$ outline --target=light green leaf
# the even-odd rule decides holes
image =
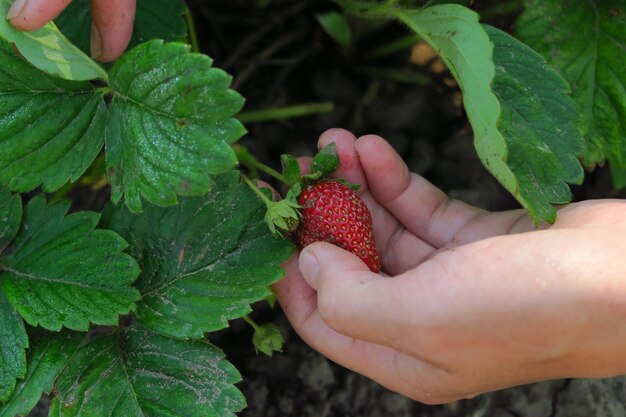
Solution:
[[[69,41],[57,28],[52,22],[42,28],[31,32],[25,32],[17,30],[4,18],[14,0],[0,0],[0,36],[15,44],[20,53],[31,63],[38,68],[52,75],[69,80],[83,81],[101,78],[106,80],[107,74],[100,66]]]
[[[479,156],[487,168],[505,188],[515,195],[519,195],[517,181],[514,174],[506,163],[507,155],[506,141],[498,129],[498,120],[500,113],[500,105],[498,99],[490,87],[495,75],[495,68],[492,57],[493,48],[488,36],[479,23],[477,14],[466,8],[456,5],[438,5],[418,11],[394,9],[393,13],[426,41],[437,51],[459,83],[462,90],[465,108],[474,131],[474,143]]]
[[[108,172],[112,183],[112,200],[117,203],[124,195],[127,206],[135,212],[142,209],[141,197],[160,206],[175,205],[178,200],[177,195],[193,196],[205,194],[212,188],[211,176],[231,169],[238,163],[231,145],[246,132],[240,122],[233,118],[243,106],[244,101],[238,93],[229,89],[231,77],[221,70],[212,68],[212,60],[207,56],[189,52],[188,46],[177,43],[164,44],[159,40],[143,44],[122,56],[111,69],[110,78],[114,96],[111,103],[106,138]]]
[[[70,364],[61,375],[56,384],[58,392],[52,403],[49,417],[99,416],[126,417],[232,417],[245,406],[245,399],[233,384],[241,379],[236,369],[224,359],[223,353],[215,347],[203,341],[182,341],[168,338],[138,326],[125,329],[118,335],[96,339],[78,351]]]
[[[589,168],[607,158],[618,180],[626,168],[626,68],[624,64],[626,53],[626,5],[623,0],[526,0],[526,10],[517,21],[516,35],[545,57],[548,61],[571,85],[574,97],[581,110],[583,135],[586,141],[586,148],[584,152],[584,164]],[[615,185],[626,185],[620,181]]]
[[[0,408],[0,417],[6,417],[25,416],[34,408],[43,393],[51,393],[54,382],[59,374],[63,370],[77,350],[85,334],[71,332],[55,333],[37,332],[31,339],[31,346],[28,353],[28,367],[24,379],[18,383],[12,396],[8,402]]]
[[[557,212],[551,204],[568,202],[571,196],[567,183],[581,182],[583,173],[577,158],[582,145],[577,127],[577,110],[569,95],[567,84],[533,51],[502,32],[482,27],[478,22],[478,16],[469,9],[456,5],[437,5],[419,11],[396,9],[389,10],[432,46],[446,63],[462,89],[465,108],[474,132],[474,142],[478,155],[485,166],[517,199],[527,210],[536,224],[543,220],[553,223]]]
[[[65,217],[69,204],[66,200],[46,206],[44,197],[38,196],[31,200],[25,209],[22,227],[8,249],[8,253],[2,258],[0,266],[0,277],[7,298],[29,324],[57,331],[63,326],[75,330],[87,330],[90,323],[106,325],[117,324],[119,314],[127,314],[133,307],[139,295],[130,285],[139,273],[136,261],[122,252],[128,244],[115,233],[107,230],[94,230],[99,218],[96,213],[80,212]]]
[[[178,206],[170,208],[146,207],[143,214],[134,215],[121,206],[110,217],[108,227],[116,231],[130,242],[130,254],[139,260],[142,272],[136,284],[143,297],[138,303],[136,314],[140,323],[159,333],[178,338],[202,338],[204,333],[226,327],[229,320],[241,317],[250,312],[250,304],[263,299],[269,293],[267,286],[279,280],[285,273],[279,266],[290,257],[293,247],[288,241],[272,237],[264,221],[265,205],[246,184],[240,182],[236,171],[217,177],[215,190],[207,197],[182,199]]]
[[[24,378],[26,371],[26,355],[25,350],[28,346],[28,337],[22,319],[17,312],[9,303],[3,293],[0,290],[0,403],[4,403],[10,398],[16,383],[16,378]]]
[[[542,219],[552,223],[556,218],[556,211],[552,204],[563,204],[571,201],[571,193],[567,183],[581,183],[584,175],[583,169],[577,157],[583,151],[583,140],[578,129],[579,115],[576,105],[570,95],[569,86],[546,62],[541,56],[506,33],[488,26],[483,26],[494,45],[493,59],[496,66],[496,74],[492,87],[500,102],[501,110],[498,126],[506,141],[508,150],[507,164],[514,173],[519,184],[518,198],[536,221]]]
[[[128,49],[138,45],[149,40],[160,39],[167,41],[185,41],[187,36],[187,25],[182,15],[188,10],[185,2],[181,0],[137,0],[137,7],[133,33]],[[89,0],[73,0],[70,4],[55,21],[60,30],[78,47],[85,53],[90,53],[90,37],[92,20],[89,11]]]
[[[87,82],[72,82],[49,76],[33,67],[18,57],[6,42],[0,39],[0,134],[0,183],[8,185],[13,191],[28,192],[41,185],[45,192],[55,191],[69,180],[75,181],[84,173],[101,149],[104,141],[103,133],[106,121],[104,101]]]
[[[19,195],[12,196],[8,189],[0,185],[0,255],[16,235],[21,223],[22,209],[21,199]]]

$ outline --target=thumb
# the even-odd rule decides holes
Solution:
[[[327,280],[334,281],[334,278],[341,276],[344,282],[349,279],[367,280],[380,277],[379,275],[372,273],[365,263],[356,256],[347,251],[329,243],[319,242],[308,246],[302,250],[300,257],[299,266],[304,277],[311,287],[317,290],[320,278],[325,281]]]
[[[310,286],[317,290],[317,308],[322,319],[328,326],[345,335],[369,341],[378,342],[382,336],[380,327],[384,327],[387,320],[394,316],[390,309],[393,302],[393,279],[371,272],[367,265],[351,253],[331,244],[319,242],[308,246],[300,253],[299,264],[301,273]]]

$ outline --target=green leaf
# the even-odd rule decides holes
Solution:
[[[54,382],[59,374],[66,366],[76,351],[84,337],[84,334],[69,332],[55,333],[37,332],[31,339],[31,346],[28,353],[28,367],[24,379],[18,383],[12,396],[8,402],[0,408],[0,417],[6,417],[25,416],[34,408],[43,393],[51,393]]]
[[[317,153],[312,160],[311,169],[311,173],[304,176],[305,178],[316,179],[320,177],[331,173],[338,169],[340,163],[336,148],[336,144],[332,142]]]
[[[70,364],[61,375],[56,384],[58,392],[52,403],[49,417],[99,416],[122,417],[140,416],[153,417],[230,417],[245,407],[245,399],[233,384],[241,379],[236,369],[224,359],[223,353],[215,347],[203,341],[182,341],[168,338],[135,325],[117,335],[96,339],[79,350]]]
[[[15,44],[20,53],[31,63],[38,68],[52,75],[69,80],[83,81],[101,78],[106,80],[107,74],[100,66],[69,41],[57,28],[52,22],[39,29],[28,33],[16,29],[4,18],[14,0],[0,0],[0,36]]]
[[[589,167],[601,162],[606,158],[617,173],[626,169],[626,68],[624,58],[626,47],[626,6],[622,0],[590,0],[581,2],[577,0],[526,0],[526,11],[518,18],[516,35],[545,57],[548,61],[571,85],[574,98],[580,107],[582,116],[582,132],[587,144],[584,153],[584,164]]]
[[[178,338],[201,338],[205,332],[221,329],[227,326],[227,320],[238,318],[250,312],[249,304],[263,299],[268,293],[267,286],[275,282],[285,274],[280,265],[289,258],[293,249],[289,242],[272,237],[264,221],[265,205],[247,185],[239,182],[239,172],[230,172],[216,178],[216,189],[207,197],[182,199],[178,206],[170,208],[146,207],[143,214],[135,215],[120,206],[111,216],[108,226],[119,233],[129,241],[131,254],[139,261],[142,271],[136,285],[142,294],[136,313],[140,323],[162,334]]]
[[[183,0],[137,0],[137,7],[133,33],[128,49],[138,45],[149,40],[160,39],[167,41],[185,41],[187,36],[187,25],[182,15],[188,10]],[[89,0],[73,0],[55,21],[60,30],[78,47],[85,53],[90,53],[90,37],[92,21],[89,9]]]
[[[461,86],[465,108],[474,131],[474,141],[477,152],[484,165],[499,181],[529,212],[536,223],[542,220],[553,222],[557,212],[549,203],[563,203],[569,200],[570,194],[565,182],[580,182],[583,172],[575,159],[580,149],[580,136],[576,128],[576,113],[565,82],[556,75],[537,54],[525,46],[500,32],[490,31],[492,40],[478,21],[478,16],[469,9],[456,5],[437,5],[419,11],[396,9],[390,11],[425,40],[437,51]]]
[[[134,306],[134,301],[138,299],[138,293],[130,285],[139,273],[136,261],[122,252],[128,244],[116,234],[108,230],[94,230],[99,218],[95,212],[79,212],[65,217],[70,202],[62,201],[46,206],[42,195],[31,200],[25,209],[22,226],[0,263],[0,277],[7,298],[29,324],[57,331],[63,326],[75,330],[87,330],[90,323],[105,325],[117,324],[119,314],[127,314]]]
[[[491,83],[495,76],[495,68],[492,58],[492,45],[486,33],[478,22],[478,15],[469,9],[455,5],[438,5],[418,11],[398,9],[394,11],[397,17],[425,40],[437,51],[459,83],[463,93],[464,105],[475,134],[474,142],[479,156],[485,165],[506,189],[513,193],[517,193],[517,183],[515,176],[506,163],[507,151],[506,142],[497,126],[500,113],[500,106],[497,98],[491,89]]]
[[[326,33],[334,40],[343,47],[346,48],[350,47],[352,43],[352,31],[345,16],[338,12],[333,11],[319,14],[315,16]]]
[[[571,201],[571,193],[567,183],[581,183],[584,175],[583,169],[577,157],[583,150],[583,141],[578,128],[579,114],[575,103],[571,97],[568,84],[551,68],[541,56],[509,35],[495,28],[483,26],[494,45],[493,57],[496,67],[496,74],[492,87],[500,102],[501,110],[498,126],[506,141],[508,150],[507,164],[515,175],[519,186],[516,196],[535,220],[544,219],[551,223],[556,219],[556,210],[551,204],[563,204]]]
[[[21,223],[22,209],[21,197],[17,195],[12,196],[10,192],[7,188],[0,186],[0,255],[13,239],[17,233]]]
[[[100,95],[96,93],[88,82],[71,82],[49,76],[20,59],[6,42],[0,39],[0,130],[0,183],[8,185],[13,191],[28,192],[41,185],[44,191],[51,192],[58,189],[69,180],[74,181],[82,175],[100,151],[104,141],[105,105]]]
[[[183,16],[188,10],[184,0],[137,0],[137,10],[133,35],[129,47],[129,49],[142,43],[155,39],[161,39],[167,41],[175,41],[186,42],[188,28],[185,20]]]
[[[26,355],[25,350],[28,346],[28,337],[22,319],[17,312],[9,303],[4,294],[0,290],[0,403],[4,403],[10,398],[16,383],[16,378],[24,378],[26,371]]]
[[[291,186],[300,182],[300,169],[299,164],[296,158],[292,156],[284,153],[281,157],[282,169],[282,173],[283,177],[287,180],[287,185]]]
[[[160,40],[143,44],[122,56],[111,69],[110,80],[114,95],[110,108],[106,137],[108,171],[112,184],[112,201],[117,202],[124,196],[128,207],[136,212],[142,209],[141,196],[153,204],[162,206],[175,205],[178,200],[177,195],[194,196],[205,194],[213,187],[211,176],[232,169],[237,161],[231,145],[245,133],[243,126],[233,117],[242,108],[244,101],[238,93],[229,89],[231,77],[221,70],[212,68],[212,60],[207,56],[189,52],[187,45],[176,43],[163,44]]]

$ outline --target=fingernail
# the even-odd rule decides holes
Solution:
[[[6,16],[6,19],[11,19],[19,15],[24,9],[28,0],[15,0],[9,10]]]
[[[95,24],[92,23],[91,30],[91,38],[90,42],[91,58],[96,60],[102,53],[102,39],[100,35],[99,31]]]
[[[304,249],[300,255],[299,261],[299,265],[301,272],[303,276],[307,282],[312,288],[317,289],[317,279],[319,272],[320,268],[318,259],[315,256],[310,250]]]

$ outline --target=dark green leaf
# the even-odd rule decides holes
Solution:
[[[102,324],[117,324],[119,314],[128,313],[133,307],[139,293],[130,286],[139,273],[136,261],[122,252],[128,244],[112,231],[94,229],[98,221],[98,214],[89,212],[80,212],[64,217],[70,205],[67,201],[61,201],[46,207],[44,198],[40,196],[30,201],[25,209],[22,226],[1,261],[0,276],[6,296],[28,323],[34,326],[41,326],[50,330],[59,330],[62,326],[77,330],[88,330],[89,323]]]
[[[2,292],[0,290],[0,403],[4,403],[10,398],[16,383],[16,378],[24,378],[26,371],[26,355],[25,350],[28,346],[28,337],[22,319],[17,312],[9,303]]]
[[[556,210],[551,204],[563,204],[571,201],[571,193],[566,182],[581,183],[584,173],[577,157],[583,150],[583,141],[578,128],[579,114],[570,93],[568,84],[550,68],[541,56],[506,33],[488,26],[484,26],[494,45],[493,59],[496,66],[496,74],[492,87],[500,102],[501,110],[498,126],[506,141],[508,150],[507,164],[515,175],[518,182],[516,196],[536,221],[543,219],[552,223],[556,218]]]
[[[112,183],[112,201],[117,202],[124,196],[130,210],[141,211],[141,196],[153,203],[162,206],[177,204],[177,195],[193,196],[204,194],[212,188],[211,176],[232,169],[237,161],[231,145],[245,133],[245,129],[233,116],[241,109],[244,101],[238,93],[229,89],[231,77],[221,70],[212,68],[212,60],[207,56],[189,52],[187,45],[176,43],[164,44],[160,41],[151,41],[136,48],[122,56],[111,69],[110,80],[115,94],[110,106],[109,121],[106,133],[107,159],[108,172]]]
[[[233,384],[241,379],[236,369],[225,360],[222,351],[203,341],[182,341],[168,338],[141,327],[135,326],[124,330],[121,334],[97,339],[80,349],[57,381],[58,394],[53,401],[49,417],[95,416],[126,417],[232,417],[245,406],[245,399]]]
[[[16,55],[8,44],[0,39],[0,134],[0,183],[8,185],[12,190],[26,192],[40,185],[47,192],[55,191],[69,180],[74,181],[82,175],[100,151],[104,142],[105,106],[102,99],[87,82],[71,82],[49,76],[31,66]]]
[[[350,47],[352,42],[352,31],[345,16],[338,12],[332,11],[330,12],[322,13],[315,16],[324,30],[329,36],[343,47],[346,48]]]
[[[282,169],[282,173],[283,177],[287,180],[287,185],[291,186],[295,184],[300,182],[300,171],[299,164],[296,158],[292,156],[284,153],[281,157]]]
[[[155,39],[161,39],[167,41],[175,41],[186,42],[187,38],[187,25],[183,16],[187,10],[187,6],[183,0],[137,0],[137,10],[133,35],[129,47],[129,49],[142,43]]]
[[[516,35],[544,56],[548,61],[571,85],[574,98],[580,107],[582,116],[582,132],[587,144],[584,153],[584,165],[591,167],[607,158],[615,173],[626,170],[626,67],[625,63],[626,46],[626,5],[623,0],[526,0],[526,11],[518,18]]]
[[[51,393],[54,382],[59,374],[66,366],[78,348],[85,334],[71,332],[55,333],[37,332],[31,339],[31,346],[28,353],[28,366],[26,375],[22,381],[18,382],[12,397],[0,410],[0,417],[26,416],[39,400],[43,392]]]
[[[336,145],[333,141],[316,154],[313,159],[311,166],[311,173],[313,176],[317,175],[318,177],[329,174],[336,170],[339,166],[339,159],[337,153]]]
[[[22,209],[21,197],[18,195],[12,195],[8,189],[0,185],[0,255],[16,235],[21,223]]]
[[[170,208],[146,207],[143,214],[135,215],[120,206],[109,220],[109,227],[118,232],[129,241],[131,254],[139,261],[142,272],[136,284],[143,296],[137,307],[137,317],[142,324],[160,333],[179,338],[202,338],[204,332],[220,329],[227,326],[227,320],[238,318],[250,312],[250,303],[263,299],[268,293],[267,287],[285,275],[280,266],[291,254],[292,246],[289,242],[272,237],[264,221],[265,205],[247,185],[239,182],[239,173],[231,172],[217,177],[215,190],[207,197],[182,199],[178,206]]]
[[[183,0],[137,0],[137,8],[133,34],[128,50],[148,40],[159,39],[167,41],[185,41],[187,34],[186,23],[182,15],[188,10]],[[89,0],[73,0],[55,21],[57,25],[68,38],[85,53],[90,53],[90,37],[92,21],[89,9]]]

